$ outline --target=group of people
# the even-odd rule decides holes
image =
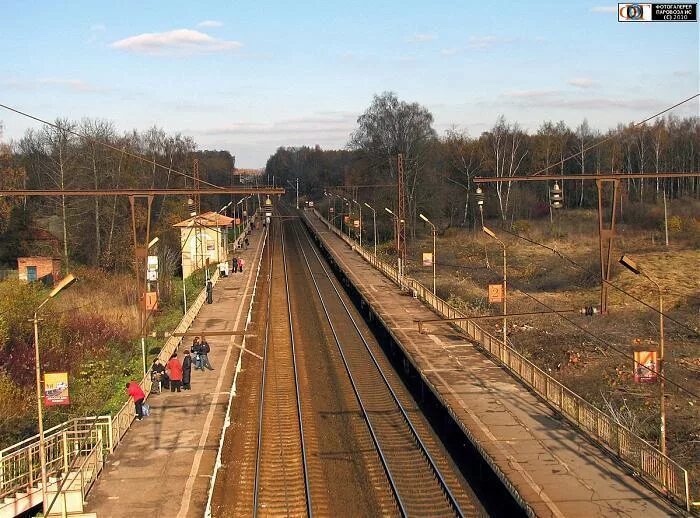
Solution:
[[[239,272],[243,273],[244,263],[243,258],[239,258],[233,257],[232,262],[232,270],[234,273]],[[246,240],[247,242],[247,237]]]
[[[195,337],[190,350],[184,350],[182,363],[176,350],[164,366],[156,357],[151,368],[152,393],[160,393],[161,390],[169,388],[171,392],[179,392],[191,389],[191,377],[192,367],[194,362],[194,370],[214,370],[209,359],[210,347],[205,338]],[[143,407],[145,395],[139,384],[134,380],[126,384],[127,393],[134,399],[137,420],[141,420],[144,416]]]

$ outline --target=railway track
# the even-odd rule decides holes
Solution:
[[[428,430],[428,426],[420,416],[417,408],[407,406],[404,397],[398,395],[384,372],[386,365],[369,344],[364,331],[336,285],[332,276],[308,235],[299,222],[295,222],[293,230],[301,261],[308,271],[313,285],[310,289],[319,299],[349,380],[352,392],[358,403],[380,460],[388,484],[395,500],[397,514],[404,516],[451,516],[480,515],[481,509],[468,489],[464,488],[460,476],[455,473],[455,467],[442,453]]]
[[[312,515],[304,436],[304,429],[300,403],[299,382],[289,292],[288,269],[282,221],[278,220],[272,226],[272,235],[270,240],[269,271],[262,379],[260,387],[257,449],[252,514],[256,516],[293,516]]]

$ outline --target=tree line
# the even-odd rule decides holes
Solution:
[[[324,151],[317,147],[279,148],[267,162],[266,172],[285,182],[300,178],[300,192],[318,199],[325,187],[344,185],[343,192],[379,206],[396,207],[396,157],[400,153],[404,155],[405,187],[410,228],[415,231],[418,213],[425,212],[445,226],[468,225],[476,221],[475,176],[508,178],[546,170],[547,174],[565,175],[613,173],[696,172],[700,165],[700,118],[667,116],[648,124],[634,125],[619,125],[604,132],[592,128],[586,119],[573,128],[562,122],[545,121],[535,132],[526,132],[518,123],[499,116],[491,129],[476,137],[454,128],[439,136],[433,128],[433,115],[420,104],[401,101],[392,91],[375,96],[371,104],[359,118],[345,150]],[[553,184],[506,182],[485,186],[487,215],[500,218],[504,222],[515,219],[546,216],[549,212],[549,190]],[[669,198],[700,197],[700,185],[697,178],[628,180],[623,185],[625,199],[641,202],[656,202],[664,191]],[[567,207],[593,207],[597,202],[595,182],[567,181],[562,184]]]
[[[234,158],[228,151],[199,151],[193,138],[178,133],[170,134],[155,126],[145,131],[118,132],[111,122],[98,119],[85,119],[78,121],[59,119],[51,126],[28,130],[20,140],[0,150],[0,181],[3,189],[48,189],[53,190],[137,188],[178,188],[191,187],[194,181],[181,173],[192,176],[194,158],[199,160],[200,177],[203,181],[218,185],[230,185],[233,178]],[[50,197],[0,198],[0,238],[4,244],[0,253],[0,263],[11,266],[17,256],[37,253],[32,237],[36,229],[50,229],[59,239],[58,250],[41,250],[42,254],[59,254],[65,263],[73,261],[109,269],[128,269],[133,261],[133,243],[129,199],[124,196],[72,197],[58,195]],[[165,246],[179,249],[179,234],[171,226],[189,216],[187,198],[180,196],[156,196],[153,203],[151,227],[153,235],[158,235]],[[213,197],[202,197],[203,210],[218,210],[224,198]],[[130,153],[140,155],[148,160],[135,159]],[[144,222],[144,214],[140,213],[139,218]]]

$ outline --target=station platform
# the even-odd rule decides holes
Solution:
[[[103,472],[88,496],[87,513],[96,513],[98,517],[169,516],[181,518],[204,515],[224,422],[243,336],[207,336],[211,349],[209,358],[214,370],[192,370],[191,390],[176,392],[165,391],[150,396],[147,401],[151,408],[151,415],[140,421],[135,421],[115,453],[108,458]],[[252,301],[257,269],[263,250],[264,230],[260,228],[249,235],[250,245],[248,249],[235,251],[244,261],[244,272],[218,279],[213,291],[213,303],[203,305],[189,330],[227,331],[243,329]],[[192,342],[192,337],[184,337],[179,350],[179,359]]]
[[[482,352],[465,336],[460,335],[448,324],[431,324],[424,334],[419,333],[416,320],[436,319],[435,314],[419,300],[402,293],[397,285],[366,261],[311,211],[306,211],[304,217],[350,282],[388,329],[437,398],[448,410],[488,463],[499,472],[498,476],[528,515],[546,517],[639,516],[647,518],[685,515],[635,477],[627,468],[590,442],[530,391]]]

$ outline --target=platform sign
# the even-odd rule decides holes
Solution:
[[[46,406],[66,405],[70,405],[68,381],[68,372],[61,372],[57,373],[44,373],[44,398]]]
[[[638,383],[652,383],[656,382],[658,378],[657,373],[657,351],[634,351],[634,381]]]
[[[149,255],[147,261],[147,269],[150,271],[157,271],[158,269],[158,256],[156,255]]]
[[[489,303],[503,303],[503,284],[492,284],[488,286],[488,299]]]
[[[334,211],[336,210],[332,207],[330,207],[329,211],[332,213],[336,212]]]
[[[422,255],[422,265],[428,267],[432,266],[433,264],[433,257],[432,253],[424,252]]]
[[[359,229],[360,227],[360,221],[358,220],[354,220],[353,224],[355,229],[356,228]]]

